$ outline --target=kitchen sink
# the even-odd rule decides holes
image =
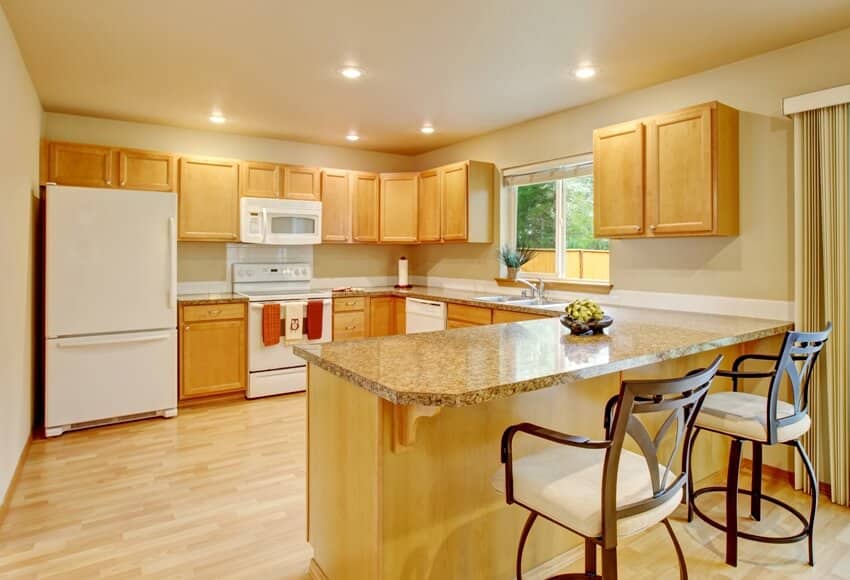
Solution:
[[[548,308],[554,308],[566,306],[566,303],[562,300],[554,300],[546,298],[539,299],[537,298],[527,298],[516,296],[485,296],[475,298],[484,302],[499,303],[522,306],[536,306]]]
[[[516,300],[521,300],[522,298],[515,296],[484,296],[482,297],[476,297],[475,300],[487,302],[498,303],[505,303],[512,302]]]

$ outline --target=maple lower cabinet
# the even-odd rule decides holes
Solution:
[[[738,111],[720,103],[710,103],[705,105],[651,118],[647,126],[646,204],[649,236],[712,235],[738,235],[738,151]]]
[[[115,150],[108,147],[70,143],[53,142],[48,145],[48,181],[61,185],[88,187],[117,187],[115,176]]]
[[[393,297],[394,322],[395,326],[395,330],[394,334],[406,334],[406,299],[402,297]]]
[[[379,242],[379,209],[380,205],[379,188],[380,179],[378,174],[358,172],[353,172],[351,179],[352,209],[352,241],[362,243]]]
[[[333,301],[333,341],[340,340],[366,338],[369,334],[369,320],[368,316],[370,299],[366,297],[335,297]]]
[[[284,169],[283,198],[289,199],[307,201],[321,201],[321,170],[317,168],[307,167],[286,166]]]
[[[369,298],[369,336],[374,337],[387,336],[396,334],[396,329],[394,299],[392,296],[378,296]]]
[[[406,243],[415,243],[418,239],[418,173],[387,173],[381,174],[380,185],[380,238],[381,242]]]
[[[439,170],[435,169],[419,173],[418,232],[418,238],[420,242],[438,242],[442,240],[442,208]]]
[[[644,232],[644,158],[644,124],[640,122],[632,122],[594,131],[593,140],[594,174],[594,228],[596,237],[612,237],[639,236]]]
[[[594,234],[598,237],[732,236],[738,234],[739,158],[738,111],[721,103],[712,102],[681,110],[594,131]]]
[[[178,220],[179,226],[178,237],[182,240],[211,241],[238,241],[239,226],[238,219],[238,172],[239,166],[238,161],[185,157],[180,159],[180,184],[178,194]]]
[[[247,386],[247,302],[219,304],[187,305],[181,306],[179,316],[179,394],[181,400],[233,392],[244,391]]]
[[[247,197],[261,197],[276,198],[280,197],[281,175],[280,166],[276,164],[259,162],[242,162],[240,165],[240,195]]]
[[[322,171],[322,241],[330,243],[346,243],[352,241],[351,231],[352,222],[351,177],[347,171],[326,169]]]

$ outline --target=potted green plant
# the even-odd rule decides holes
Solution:
[[[503,245],[500,250],[499,254],[501,262],[507,267],[507,275],[509,279],[516,279],[518,273],[521,267],[533,259],[537,254],[537,250],[533,249],[519,243],[514,249],[507,245]]]

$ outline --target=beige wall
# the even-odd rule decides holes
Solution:
[[[327,146],[243,136],[216,131],[200,131],[148,124],[100,119],[89,117],[52,113],[44,113],[45,137],[52,140],[62,140],[167,151],[178,153],[340,168],[365,171],[404,171],[413,167],[415,159],[407,156],[372,152],[353,148]],[[316,275],[326,277],[359,275],[370,276],[384,276],[389,273],[388,266],[400,253],[393,247],[365,247],[360,250],[318,247],[315,251]],[[226,244],[180,243],[178,251],[178,273],[180,282],[222,281],[226,279]]]
[[[850,29],[719,68],[527,122],[419,156],[416,167],[421,169],[468,158],[493,161],[501,168],[591,151],[594,128],[717,99],[743,111],[740,133],[741,235],[735,238],[719,239],[628,240],[612,241],[612,280],[617,289],[663,291],[766,299],[789,300],[793,299],[792,123],[781,115],[781,98],[850,82],[850,72],[845,55],[850,54]],[[495,243],[488,251],[479,247],[417,250],[412,267],[417,273],[454,277],[491,278],[498,272]],[[596,82],[604,82],[604,72]]]
[[[35,332],[35,293],[36,281],[35,238],[38,209],[38,148],[41,130],[41,106],[4,13],[0,8],[0,114],[0,238],[0,338],[0,501],[4,497],[22,450],[31,432],[33,417]]]

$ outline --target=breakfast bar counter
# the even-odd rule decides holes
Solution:
[[[342,579],[449,578],[513,578],[514,554],[524,517],[523,509],[508,505],[489,483],[500,467],[499,444],[502,431],[511,424],[528,421],[573,434],[602,438],[603,407],[625,378],[681,376],[723,354],[728,366],[739,353],[775,351],[789,322],[631,308],[607,308],[615,323],[603,335],[573,336],[554,318],[403,336],[395,336],[295,347],[295,353],[308,361],[308,539],[314,551],[311,572],[314,578]],[[566,561],[580,538],[547,522],[533,532],[525,551],[526,569]],[[700,438],[700,452],[694,463],[696,477],[704,477],[722,468],[727,453],[720,438]],[[536,450],[541,443],[524,440],[516,442],[516,456]],[[717,381],[713,389],[729,388]]]

